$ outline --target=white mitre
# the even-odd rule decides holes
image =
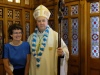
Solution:
[[[39,5],[34,11],[33,15],[35,19],[40,16],[46,17],[48,20],[51,14],[49,10],[43,5]]]

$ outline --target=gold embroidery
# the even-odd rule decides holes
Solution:
[[[49,47],[49,50],[52,50],[52,47]]]
[[[39,38],[39,42],[37,44],[37,48],[36,53],[38,54],[39,49],[43,38],[43,36],[38,36]]]

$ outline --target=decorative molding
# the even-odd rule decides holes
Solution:
[[[95,2],[100,1],[100,0],[86,0],[89,2]]]

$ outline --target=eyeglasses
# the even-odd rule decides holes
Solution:
[[[13,34],[24,34],[21,32],[13,32]]]

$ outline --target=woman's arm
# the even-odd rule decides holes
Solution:
[[[13,75],[13,72],[10,68],[9,60],[5,58],[3,59],[4,67],[5,69],[8,74],[9,75]]]
[[[30,62],[30,54],[27,55],[27,60],[25,68],[25,75],[28,75],[29,74],[29,70]]]

